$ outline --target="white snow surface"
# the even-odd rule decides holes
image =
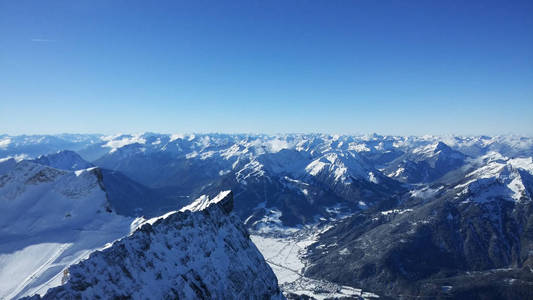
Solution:
[[[304,170],[311,176],[317,176],[324,174],[328,177],[332,178],[335,182],[346,184],[350,184],[352,182],[352,178],[356,178],[370,182],[375,184],[380,182],[375,174],[380,171],[374,170],[361,161],[356,152],[337,152],[339,153],[329,152],[311,162]]]
[[[0,164],[0,211],[5,212],[0,222],[0,299],[18,298],[25,295],[42,294],[52,287],[60,284],[62,271],[70,265],[86,258],[89,253],[104,246],[108,243],[129,233],[131,219],[108,212],[106,196],[99,183],[98,170],[89,170],[77,175],[73,172],[64,171],[26,161],[16,163],[5,161]]]
[[[146,139],[144,138],[142,134],[135,134],[133,135],[115,135],[102,137],[102,140],[108,142],[101,146],[104,147],[110,148],[110,153],[114,152],[118,149],[127,145],[133,144],[135,143],[144,144],[146,143]],[[159,145],[157,144],[152,144],[155,145]]]
[[[303,273],[307,263],[304,257],[308,247],[312,244],[316,242],[318,235],[330,227],[325,227],[309,226],[301,228],[283,228],[274,224],[265,223],[265,226],[271,226],[270,230],[262,229],[252,233],[251,238],[274,272],[283,291],[293,293],[299,295],[306,295],[318,299],[350,297],[356,296],[365,299],[374,299],[380,297],[372,293],[365,292],[361,289],[338,285],[327,281],[312,279],[304,276]]]
[[[219,202],[228,196],[231,192],[230,190],[226,190],[221,192],[216,196],[212,199],[209,199],[209,197],[205,195],[203,195],[198,198],[188,205],[180,209],[180,211],[199,211],[205,209],[210,205],[214,203],[218,203]]]
[[[0,139],[0,148],[6,149],[8,147],[11,142],[11,138],[7,137],[5,138]]]
[[[479,166],[465,176],[466,181],[455,186],[457,197],[464,195],[472,195],[466,201],[473,201],[482,203],[490,201],[503,196],[505,200],[517,202],[531,198],[524,184],[521,172],[525,172],[533,176],[533,162],[531,157],[510,159],[496,152],[491,152],[474,160],[473,165],[478,164]]]
[[[143,217],[138,217],[132,222],[131,231],[133,231],[141,227],[145,224],[149,224],[152,225],[156,222],[160,220],[165,219],[174,214],[180,212],[190,211],[192,212],[204,210],[212,204],[218,203],[223,200],[229,196],[231,192],[230,190],[226,190],[221,192],[211,200],[208,195],[203,195],[199,197],[189,204],[183,207],[179,210],[173,211],[168,212],[160,216],[148,219],[144,219]]]

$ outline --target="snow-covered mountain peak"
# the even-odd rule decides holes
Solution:
[[[181,212],[189,211],[194,212],[204,210],[213,205],[218,205],[222,207],[224,211],[228,214],[233,210],[233,194],[231,190],[222,191],[216,196],[211,199],[208,195],[203,195],[199,197],[189,204],[183,207],[179,210],[170,211],[160,216],[148,219],[141,217],[135,219],[132,224],[132,228],[139,228],[146,224],[153,224],[161,219],[165,219],[174,214]]]
[[[478,167],[465,176],[468,178],[471,177],[482,178],[486,178],[491,177],[500,176],[504,173],[506,174],[514,171],[515,170],[520,169],[529,173],[533,174],[533,157],[525,157],[509,158],[504,156],[499,153],[495,152],[491,152],[475,160],[473,160],[473,164],[478,166]]]
[[[250,239],[247,231],[237,217],[227,211],[226,206],[233,199],[230,191],[219,194],[204,210],[176,212],[158,220],[153,223],[146,223],[131,234],[103,250],[92,253],[88,259],[69,267],[64,273],[64,285],[50,290],[42,299],[88,298],[187,299],[283,299],[276,277],[260,253]]]
[[[53,228],[61,228],[87,222],[93,218],[95,214],[104,213],[110,210],[105,191],[102,186],[102,176],[99,169],[94,169],[78,174],[34,163],[30,161],[22,161],[8,168],[2,168],[4,172],[0,177],[0,211],[10,211],[9,215],[4,217],[0,222],[2,232],[8,232],[12,234],[19,234],[49,230]]]
[[[191,211],[199,211],[205,209],[211,205],[219,203],[225,209],[227,213],[230,213],[233,208],[233,196],[231,190],[221,192],[211,200],[208,195],[203,195],[195,200],[191,203],[179,210],[182,212],[188,210]]]
[[[86,169],[94,166],[94,165],[84,160],[80,155],[73,151],[67,150],[63,150],[57,152],[57,153],[39,156],[38,158],[33,160],[33,162],[44,165],[50,166],[58,169],[67,170],[77,170]]]
[[[114,153],[118,149],[127,145],[134,144],[134,143],[141,144],[145,144],[146,140],[143,136],[143,134],[125,135],[119,134],[121,135],[106,136],[101,139],[107,142],[101,146],[103,147],[110,148],[110,153]]]
[[[512,165],[515,168],[522,169],[532,174],[533,174],[533,158],[531,157],[519,157],[521,158],[517,158],[509,159],[508,163]]]
[[[11,185],[20,184],[34,184],[43,183],[52,181],[57,177],[68,173],[68,172],[49,167],[24,160],[17,162],[11,159],[0,163],[0,170],[2,171],[0,179],[0,187],[7,188]]]
[[[353,178],[370,181],[369,177],[369,173],[380,173],[365,165],[357,154],[349,151],[339,153],[329,152],[309,163],[305,169],[308,174],[312,176],[317,176],[324,174],[333,178],[335,182],[339,182],[347,184],[351,182]]]
[[[452,148],[448,146],[448,145],[441,141],[438,141],[433,143],[413,149],[412,153],[417,155],[421,157],[425,157],[427,158],[435,156],[441,154],[441,153],[446,154],[453,152]]]
[[[45,292],[48,288],[61,284],[59,275],[63,268],[83,258],[91,251],[128,233],[131,219],[111,213],[106,191],[103,186],[101,169],[96,168],[74,171],[61,170],[29,161],[14,162],[9,160],[0,164],[0,211],[7,212],[0,220],[0,297],[8,299]]]
[[[531,157],[527,158],[518,158],[510,159],[496,153],[490,153],[477,160],[484,163],[466,175],[463,182],[454,188],[459,191],[457,195],[469,195],[478,202],[485,202],[492,199],[497,196],[502,196],[507,200],[519,202],[522,201],[532,201],[531,192],[528,188],[532,182],[533,174],[533,165]]]
[[[441,151],[447,151],[451,150],[451,146],[450,148],[448,145],[441,141],[440,141],[436,143],[435,147],[434,152]]]

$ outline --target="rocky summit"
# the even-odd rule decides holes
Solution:
[[[231,213],[233,205],[233,194],[228,191],[203,204],[201,208],[172,212],[160,217],[142,221],[132,234],[114,243],[106,249],[92,253],[89,258],[64,270],[62,279],[63,285],[51,289],[42,297],[37,296],[33,299],[98,299],[115,298],[156,299],[283,299],[274,274],[250,239],[247,231],[238,218]]]

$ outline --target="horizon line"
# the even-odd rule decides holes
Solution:
[[[240,135],[261,136],[299,136],[310,135],[343,136],[370,136],[393,137],[492,137],[490,138],[497,137],[509,136],[533,138],[533,134],[506,133],[502,134],[472,134],[444,133],[440,134],[436,133],[416,134],[386,134],[374,132],[370,133],[339,133],[317,132],[288,132],[284,133],[246,132],[195,132],[191,131],[175,132],[163,132],[147,131],[133,132],[120,132],[107,134],[94,132],[90,133],[72,132],[48,133],[24,133],[18,134],[0,133],[0,137],[34,136],[59,136],[66,135],[105,136],[105,137],[126,135],[137,136],[150,134],[159,135],[166,135],[170,136],[175,135],[221,135],[236,136]]]

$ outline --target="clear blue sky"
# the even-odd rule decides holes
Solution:
[[[365,1],[361,0],[259,1],[18,1],[0,0],[0,133],[18,134],[26,133],[93,132],[107,133],[153,131],[158,132],[296,132],[417,134],[533,134],[533,1]]]

